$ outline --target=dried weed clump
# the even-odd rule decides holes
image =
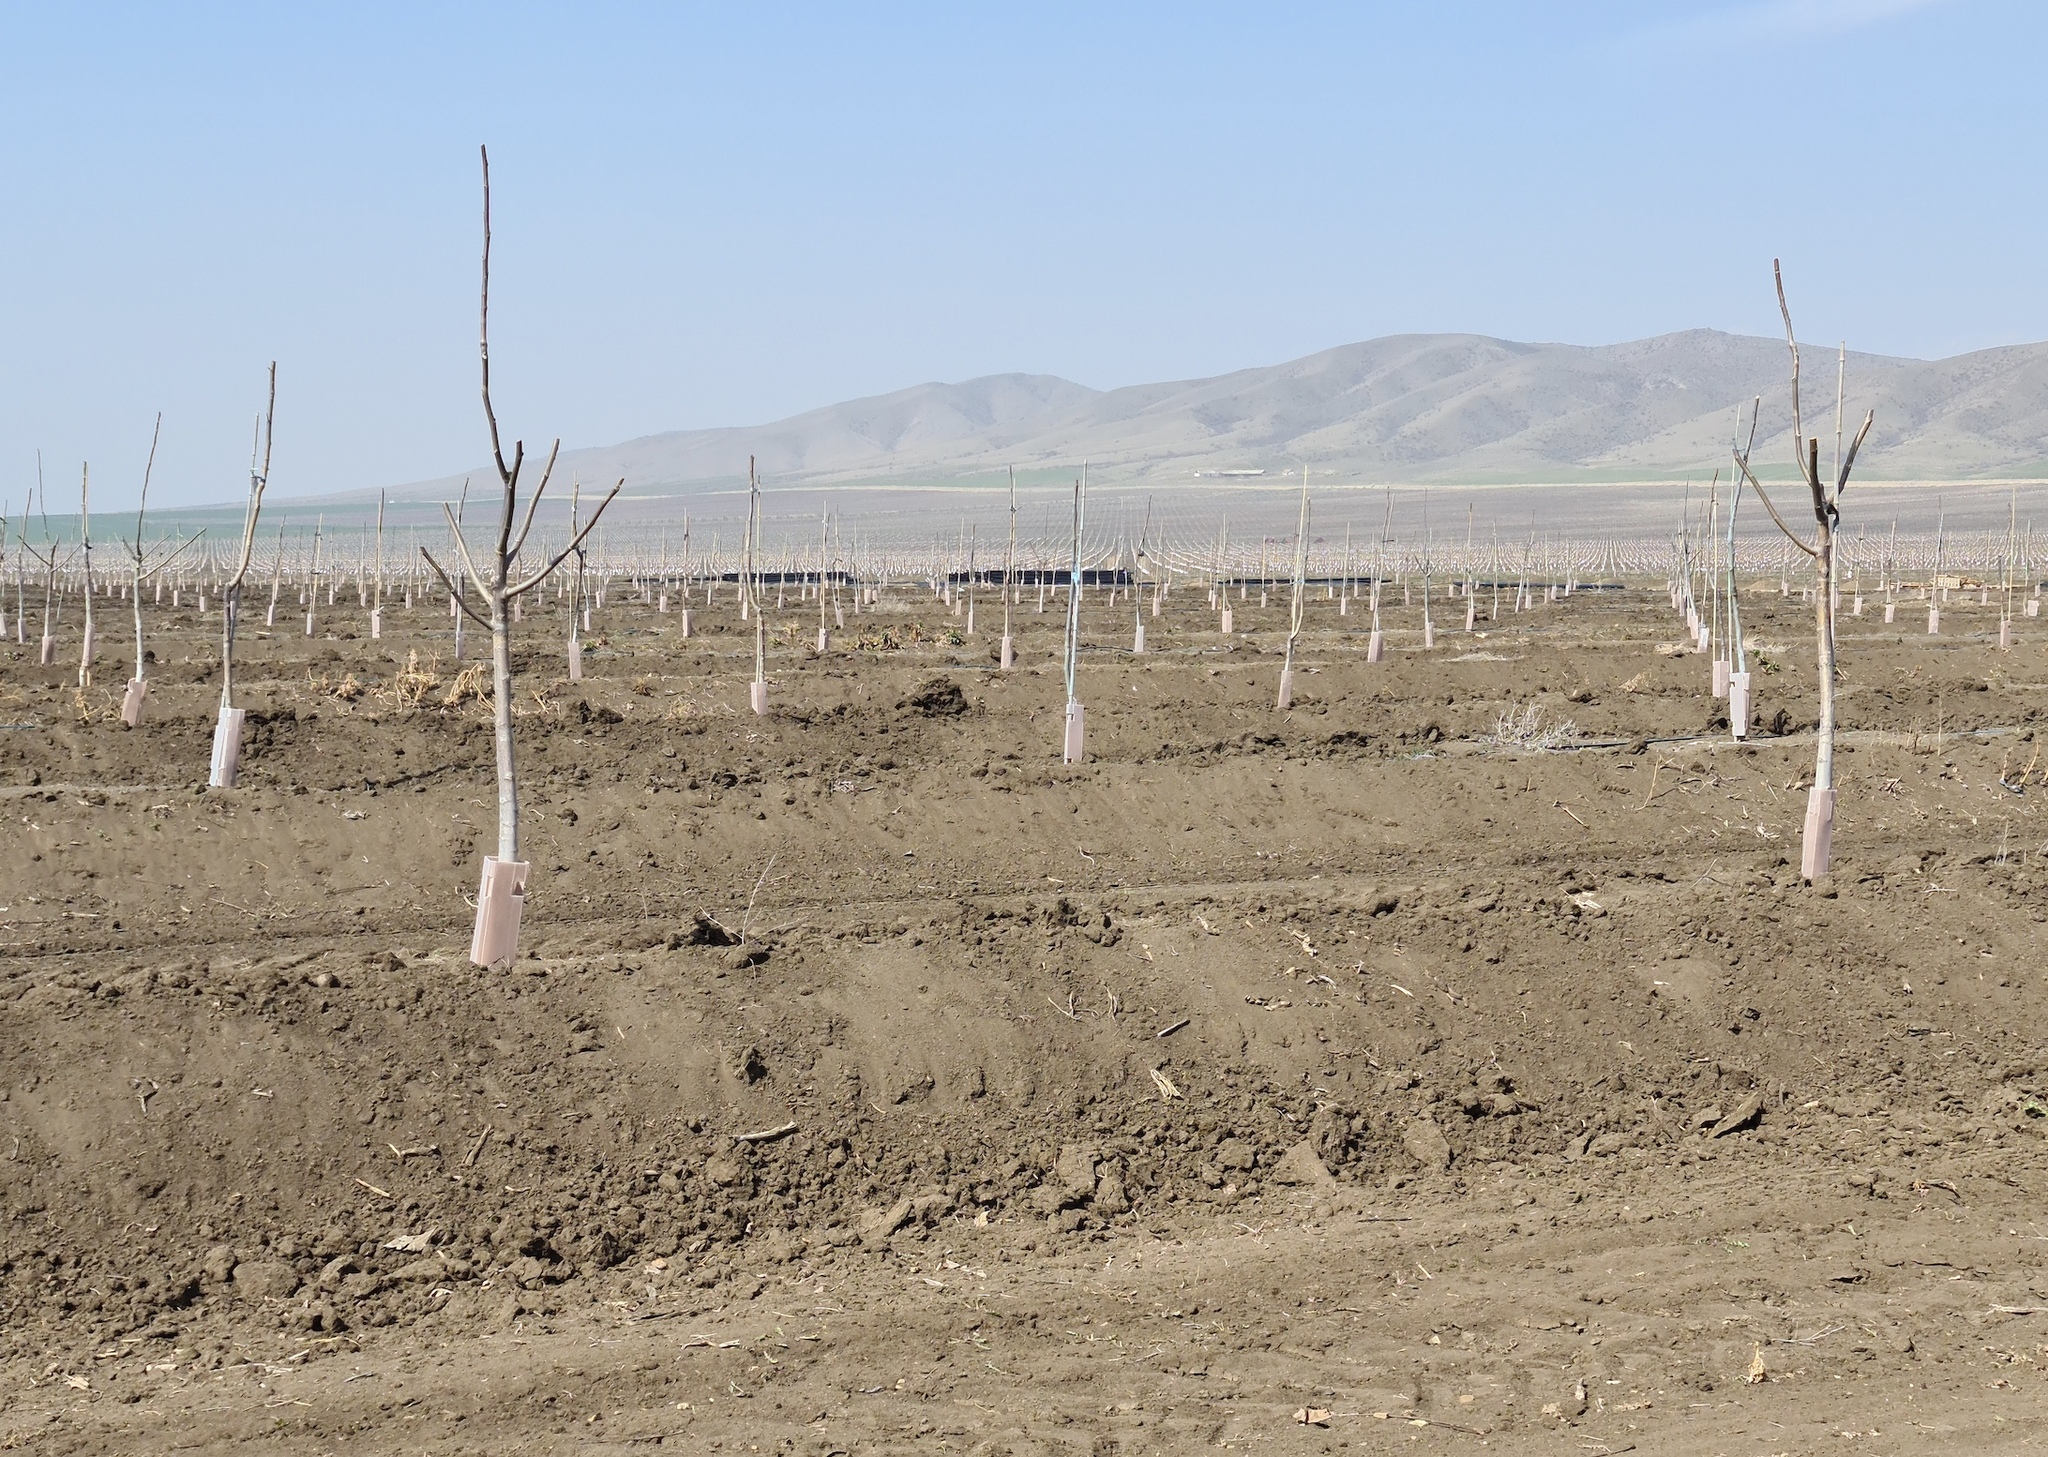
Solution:
[[[659,721],[668,724],[681,724],[695,721],[699,722],[712,717],[735,717],[738,712],[729,705],[716,700],[701,704],[686,695],[681,695],[675,703],[662,713]]]
[[[309,668],[307,674],[307,688],[315,694],[336,699],[346,703],[352,703],[363,696],[364,689],[352,672],[346,674],[338,682],[324,671],[316,678]]]
[[[444,708],[458,707],[468,701],[487,702],[489,697],[487,665],[476,663],[460,671],[451,683],[439,703]]]
[[[853,643],[856,650],[871,652],[887,652],[928,645],[960,646],[965,644],[965,636],[960,630],[945,626],[933,632],[915,621],[899,625],[888,626],[860,634]]]
[[[1481,738],[1480,743],[1499,748],[1535,752],[1553,751],[1574,745],[1580,737],[1576,724],[1572,719],[1549,719],[1539,704],[1533,702],[1509,708],[1498,717],[1494,733]]]
[[[441,681],[435,670],[438,660],[431,660],[426,668],[420,667],[418,649],[411,649],[405,664],[397,673],[388,687],[372,690],[372,696],[380,702],[399,710],[410,710],[419,707],[429,691],[440,686]]]
[[[82,726],[98,722],[111,722],[120,719],[119,705],[107,691],[101,689],[99,696],[102,701],[96,708],[89,700],[86,691],[83,687],[73,689],[73,708],[76,720]]]

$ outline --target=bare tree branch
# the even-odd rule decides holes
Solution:
[[[1737,454],[1735,460],[1744,478],[1763,504],[1773,520],[1790,541],[1810,556],[1818,558],[1818,551],[1796,535],[1783,519],[1751,470],[1745,457]]]
[[[134,544],[129,554],[139,568],[144,560],[143,535],[147,492],[153,470],[154,457],[159,443],[162,413],[158,411],[138,504],[137,533]]]
[[[1799,388],[1800,358],[1783,283],[1780,261],[1774,258],[1773,264],[1774,280],[1791,356],[1791,405],[1793,420],[1792,435],[1795,467],[1799,469],[1803,478],[1808,474],[1804,453]]]
[[[443,505],[444,515],[450,524],[452,535],[463,564],[480,594],[488,598],[492,592],[490,586],[478,571],[462,536],[458,522],[445,501]]]
[[[526,514],[516,540],[509,544],[508,563],[516,560],[522,551],[533,524],[537,508],[548,484],[559,452],[559,437],[552,446],[539,484],[530,500]]]
[[[595,528],[604,511],[623,487],[622,477],[594,511],[590,520],[552,561],[515,585],[508,585],[506,592],[508,598],[521,595],[535,587],[556,569],[582,542]]]
[[[508,470],[501,447],[499,430],[490,396],[490,370],[488,348],[488,303],[491,232],[490,184],[487,146],[480,146],[483,177],[483,220],[482,277],[480,296],[480,341],[482,397],[490,432],[495,463],[502,482],[509,486],[516,480],[519,450],[515,445],[515,465]]]
[[[1866,418],[1853,440],[1847,455],[1842,464],[1836,486],[1837,500],[1844,490],[1857,454],[1874,422],[1874,409],[1867,413]]]
[[[243,540],[243,550],[236,570],[228,585],[228,591],[238,593],[245,578],[253,551],[254,533],[269,473],[276,387],[276,362],[272,360],[269,370],[268,401],[264,418],[261,423],[264,440],[262,469],[260,473],[256,469],[253,447],[252,452],[250,498]]]
[[[497,543],[497,553],[500,560],[505,559],[512,529],[512,523],[517,507],[517,482],[523,468],[523,441],[515,441],[514,460],[509,473],[503,478],[503,500],[500,510],[500,531]]]
[[[156,561],[143,567],[137,580],[146,581],[158,573],[173,562],[187,550],[196,544],[205,534],[204,527],[192,537],[186,540],[167,555]]]
[[[476,622],[487,629],[491,626],[489,619],[478,612],[466,601],[466,594],[459,589],[447,573],[423,546],[420,553],[446,587],[459,610]]]

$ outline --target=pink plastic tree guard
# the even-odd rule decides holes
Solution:
[[[504,862],[493,856],[486,856],[483,865],[470,957],[474,964],[487,967],[508,963],[516,957],[529,862]]]
[[[1817,881],[1827,875],[1831,861],[1831,845],[1837,791],[1816,786],[1810,790],[1802,837],[1802,876],[1809,881]]]
[[[237,782],[242,728],[247,713],[244,709],[223,707],[219,713],[213,742],[209,786],[216,788],[233,788]]]

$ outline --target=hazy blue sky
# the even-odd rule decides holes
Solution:
[[[2048,337],[2042,166],[2047,8],[2037,0],[1441,1],[1432,4],[893,6],[20,5],[0,10],[0,186],[4,186],[0,499],[20,500],[38,449],[66,491],[88,457],[106,505],[132,499],[154,411],[166,413],[158,478],[167,504],[236,494],[267,360],[281,362],[276,490],[293,494],[413,480],[467,467],[485,455],[474,373],[478,141],[491,144],[497,197],[495,353],[500,414],[510,432],[584,446],[674,428],[764,421],[850,396],[1016,369],[1103,386],[1216,373],[1390,332],[1459,330],[1596,344],[1694,326],[1774,332],[1768,260],[1784,255],[1803,336],[1920,357]]]

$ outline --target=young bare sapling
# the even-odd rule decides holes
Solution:
[[[830,509],[828,506],[821,508],[821,526],[818,559],[817,591],[818,609],[817,652],[821,655],[828,651],[829,639],[825,585],[827,570],[827,553],[830,537]]]
[[[516,955],[529,867],[522,859],[512,713],[511,606],[542,584],[595,527],[623,484],[616,485],[564,550],[522,578],[515,571],[560,448],[556,442],[521,521],[518,517],[518,492],[524,461],[523,441],[517,441],[508,464],[491,400],[488,340],[489,270],[491,233],[488,152],[482,154],[483,224],[479,341],[482,401],[501,487],[500,516],[495,542],[480,564],[457,529],[454,540],[466,577],[485,607],[480,613],[456,587],[453,577],[422,548],[422,556],[465,613],[490,630],[492,647],[493,717],[498,809],[498,854],[484,857],[470,955],[475,965],[492,966],[508,962]],[[442,509],[452,531],[457,527],[453,510],[445,501]]]
[[[1927,628],[1928,635],[1938,635],[1940,624],[1940,603],[1945,593],[1943,573],[1945,538],[1945,509],[1938,509],[1936,538],[1934,547],[1932,575],[1926,594],[1929,605]]]
[[[1222,518],[1219,532],[1216,561],[1216,577],[1220,587],[1220,603],[1219,630],[1228,637],[1234,630],[1233,610],[1229,594],[1229,555],[1227,513]]]
[[[1434,567],[1433,537],[1428,526],[1428,494],[1425,490],[1423,497],[1424,519],[1422,569],[1422,611],[1423,645],[1426,651],[1434,648],[1434,630],[1431,612],[1431,590]]]
[[[271,462],[271,442],[274,417],[276,365],[273,360],[269,369],[267,406],[259,425],[259,440],[252,443],[249,495],[237,565],[222,590],[222,692],[213,743],[209,787],[234,788],[238,777],[241,729],[247,712],[234,704],[233,660],[241,594],[254,548],[255,534]],[[259,469],[257,443],[261,448]]]
[[[1350,603],[1355,598],[1356,586],[1352,536],[1352,522],[1345,522],[1345,542],[1340,573],[1341,578],[1338,593],[1338,608],[1340,616],[1348,616]]]
[[[321,546],[324,524],[324,513],[316,515],[316,525],[312,541],[306,598],[307,610],[304,627],[305,635],[310,639],[314,634],[319,591]]]
[[[375,528],[374,581],[371,591],[370,636],[371,640],[381,640],[383,627],[384,559],[385,492],[380,489]]]
[[[757,716],[767,712],[767,686],[765,674],[766,628],[761,606],[755,563],[755,550],[761,523],[760,489],[753,456],[749,458],[749,509],[741,575],[743,621],[750,610],[755,630],[754,670],[750,686],[750,707]]]
[[[1370,622],[1366,660],[1368,664],[1378,664],[1384,659],[1384,636],[1381,615],[1381,604],[1383,585],[1386,575],[1388,550],[1391,536],[1392,489],[1391,484],[1387,487],[1381,536],[1378,543],[1369,592]]]
[[[1774,279],[1791,355],[1791,397],[1795,462],[1809,490],[1816,523],[1815,539],[1809,543],[1791,531],[1745,463],[1742,474],[1788,540],[1814,559],[1818,682],[1820,702],[1814,782],[1810,790],[1802,837],[1802,875],[1810,881],[1824,878],[1830,866],[1836,793],[1833,774],[1836,722],[1836,655],[1834,611],[1836,559],[1835,538],[1840,519],[1839,504],[1856,457],[1874,421],[1874,410],[1868,413],[1835,474],[1832,488],[1824,483],[1818,468],[1819,437],[1804,437],[1799,404],[1799,353],[1778,265],[1774,259]]]
[[[1727,690],[1729,722],[1732,737],[1739,740],[1747,736],[1751,684],[1740,620],[1735,534],[1743,481],[1739,474],[1733,482],[1727,527],[1724,595],[1726,604],[1726,628],[1729,667]],[[1760,414],[1761,397],[1757,397],[1753,407],[1751,431],[1747,442],[1738,441],[1734,446],[1738,466],[1745,475]]]
[[[43,550],[39,553],[22,541],[22,549],[35,559],[42,569],[44,581],[44,601],[40,650],[40,665],[46,667],[54,665],[55,657],[57,616],[61,609],[61,598],[56,587],[61,556],[60,547],[50,532],[47,515],[47,493],[43,484],[41,457],[38,450],[38,476],[37,495],[42,523]]]
[[[577,538],[578,544],[572,547],[575,558],[574,570],[569,575],[569,600],[567,654],[567,675],[571,682],[581,681],[582,675],[582,633],[587,623],[586,586],[587,556],[578,536],[580,508],[580,480],[572,476],[572,496],[570,516],[571,536]]]
[[[82,612],[83,616],[81,656],[77,673],[77,687],[81,692],[91,684],[91,668],[95,650],[94,585],[91,561],[92,548],[89,521],[89,464],[84,464],[81,471],[80,549],[82,562]]]
[[[1072,543],[1067,615],[1064,649],[1064,674],[1066,702],[1063,724],[1063,764],[1081,763],[1085,757],[1084,712],[1078,697],[1077,678],[1081,609],[1082,540],[1085,507],[1086,465],[1074,484]]]
[[[975,633],[977,596],[975,588],[978,556],[978,522],[969,525],[967,542],[964,635],[971,636]]]
[[[1720,510],[1718,487],[1718,469],[1710,488],[1706,525],[1706,569],[1701,580],[1708,605],[1703,636],[1709,653],[1710,667],[1710,697],[1718,701],[1726,698],[1732,668],[1728,653],[1722,615],[1723,606],[1721,557]]]
[[[692,629],[691,595],[692,577],[690,514],[685,510],[682,526],[682,558],[680,578],[682,602],[681,619],[679,625],[680,638],[689,639]]]
[[[465,616],[460,599],[467,590],[466,579],[450,583],[448,607],[452,623],[452,661],[459,666],[465,656]],[[455,508],[452,537],[460,541],[466,509],[466,498],[470,483],[466,477]]]
[[[1285,652],[1275,706],[1282,711],[1289,710],[1292,702],[1296,642],[1302,626],[1305,605],[1306,577],[1310,507],[1308,492],[1308,471],[1305,465],[1303,471],[1290,606],[1289,630],[1285,642]]]
[[[1466,613],[1465,630],[1469,633],[1476,631],[1476,582],[1473,570],[1473,558],[1474,504],[1468,501],[1468,534],[1462,571]]]
[[[1014,645],[1012,631],[1012,607],[1016,595],[1014,585],[1016,549],[1017,509],[1014,467],[1010,467],[1009,472],[1008,544],[1006,550],[1003,580],[1004,624],[999,650],[999,666],[1002,671],[1010,671],[1014,665]]]
[[[2018,546],[2017,523],[2017,484],[2011,488],[2007,534],[2001,564],[2002,583],[2002,603],[1998,645],[2001,651],[2009,650],[2012,644],[2014,594],[2014,559]]]
[[[2031,549],[2031,520],[2027,523],[2022,551],[2023,576],[2030,589],[2023,606],[2024,616],[2039,617],[2041,588]],[[4,635],[4,624],[0,624],[0,635]]]
[[[1134,552],[1131,572],[1133,617],[1134,623],[1133,646],[1134,655],[1143,655],[1146,650],[1146,629],[1143,617],[1143,595],[1140,577],[1147,564],[1146,547],[1148,542],[1152,500],[1148,493],[1141,530]]]
[[[136,521],[136,533],[132,542],[123,542],[131,565],[131,602],[134,636],[134,674],[126,686],[121,709],[122,722],[130,728],[138,726],[144,711],[148,686],[142,603],[143,584],[154,578],[201,538],[203,531],[171,548],[158,547],[153,553],[144,540],[147,490],[150,482],[161,423],[159,414],[148,457]]]

